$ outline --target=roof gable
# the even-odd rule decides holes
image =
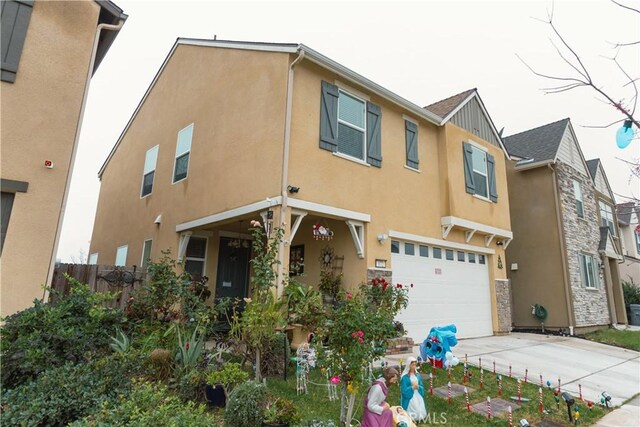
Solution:
[[[569,121],[555,156],[554,162],[559,160],[569,165],[579,172],[591,179],[593,181],[589,173],[587,165],[570,121]]]
[[[535,162],[540,162],[555,159],[559,147],[569,123],[569,119],[568,118],[555,122],[551,123],[503,138],[504,143],[510,155],[520,157],[527,159],[531,159]]]
[[[434,113],[443,118],[447,118],[452,112],[460,107],[463,102],[467,100],[476,90],[474,87],[474,89],[470,89],[460,93],[436,102],[423,108]]]
[[[629,225],[633,223],[637,223],[640,218],[640,205],[633,201],[623,203],[615,205],[616,211],[616,215],[619,224],[624,225]],[[635,218],[633,218],[633,214],[635,214]]]
[[[586,162],[591,176],[593,180],[594,184],[596,188],[600,193],[608,196],[611,200],[615,200],[614,195],[609,184],[608,179],[604,170],[602,163],[599,159],[593,159]]]

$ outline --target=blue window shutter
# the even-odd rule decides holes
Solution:
[[[465,186],[466,192],[471,194],[475,194],[475,188],[473,171],[472,154],[472,146],[467,143],[463,143],[463,158],[465,181]]]
[[[18,1],[10,0],[12,1],[2,1],[1,8],[1,55],[2,59],[1,68],[1,80],[12,83],[15,82],[17,72],[23,47],[27,32],[33,5],[33,1],[22,0]]]
[[[490,200],[493,202],[497,202],[498,198],[496,182],[495,173],[495,161],[493,156],[487,153],[487,167],[489,186],[489,190]]]
[[[380,107],[367,101],[367,133],[366,137],[367,145],[367,163],[371,164],[372,166],[381,167],[382,160],[381,145],[381,111]]]
[[[405,121],[406,148],[406,165],[413,168],[418,169],[419,167],[417,133],[418,128],[416,124],[409,121]]]
[[[320,123],[320,148],[334,152],[337,151],[338,124],[338,100],[339,92],[337,86],[331,84],[322,80],[321,87],[321,100]]]

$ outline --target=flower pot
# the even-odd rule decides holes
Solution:
[[[291,347],[293,350],[297,350],[299,346],[307,342],[307,339],[310,331],[302,325],[296,324],[292,327]]]
[[[226,407],[226,397],[223,386],[219,384],[212,386],[206,383],[205,388],[205,398],[209,405],[213,407]]]

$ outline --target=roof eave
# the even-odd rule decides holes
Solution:
[[[544,160],[536,162],[528,163],[524,164],[520,166],[515,166],[514,169],[518,171],[522,171],[536,168],[554,164],[555,162],[556,161],[549,159],[551,160]]]

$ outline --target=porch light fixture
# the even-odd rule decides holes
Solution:
[[[241,219],[238,223],[238,233],[236,238],[231,240],[228,242],[228,246],[235,249],[244,248],[248,248],[249,244],[247,240],[242,239],[241,229],[242,225],[242,221]]]
[[[384,244],[384,242],[388,239],[388,235],[383,233],[378,235],[377,238],[380,244]]]
[[[288,185],[287,189],[289,193],[294,194],[299,192],[300,188],[301,187],[291,186],[293,185]]]

